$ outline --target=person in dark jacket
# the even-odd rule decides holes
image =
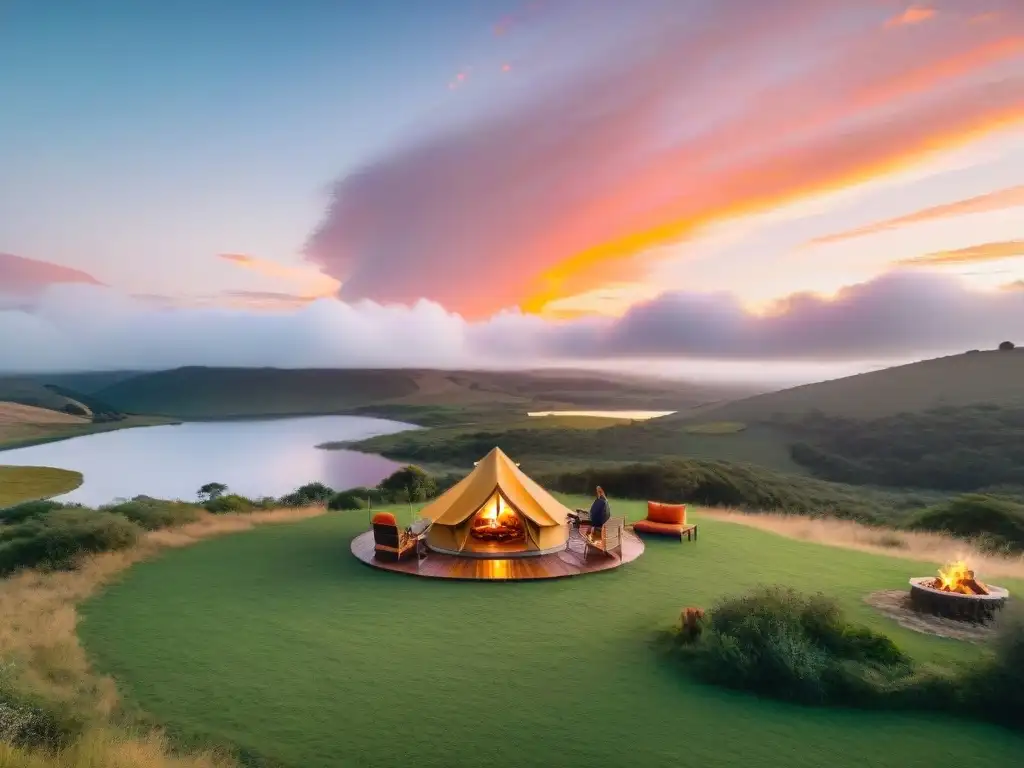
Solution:
[[[610,517],[611,513],[610,504],[602,488],[599,485],[596,489],[596,497],[590,508],[589,515],[589,519],[591,526],[591,537],[595,538],[601,535],[601,528]]]

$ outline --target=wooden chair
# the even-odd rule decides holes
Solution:
[[[591,551],[597,552],[606,556],[622,558],[622,546],[625,523],[625,517],[612,517],[597,531],[592,530],[591,535],[583,537],[584,545],[583,560],[586,561]]]
[[[372,522],[374,537],[374,557],[384,560],[391,560],[398,561],[409,555],[416,555],[418,551],[418,538],[407,531],[399,528],[395,516],[388,512],[381,512],[374,515]]]

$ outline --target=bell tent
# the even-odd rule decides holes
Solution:
[[[423,509],[422,514],[433,522],[427,536],[427,546],[438,552],[474,557],[507,557],[539,555],[563,549],[568,537],[568,509],[526,474],[499,448],[495,448],[478,462],[471,473]]]

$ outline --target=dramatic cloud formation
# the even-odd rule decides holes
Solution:
[[[951,203],[927,208],[908,215],[885,220],[863,227],[815,239],[808,245],[820,245],[845,241],[902,227],[930,221],[1001,210],[1016,207],[1024,207],[1024,185],[1009,188]]]
[[[986,243],[959,249],[942,251],[901,261],[900,264],[906,266],[927,266],[951,264],[966,264],[984,262],[1024,256],[1024,240],[1014,240],[1012,241]]]
[[[828,300],[812,296],[792,296],[767,315],[753,315],[728,295],[674,293],[636,306],[620,318],[585,318],[555,322],[517,312],[505,312],[483,321],[469,322],[426,300],[407,307],[323,299],[297,309],[272,313],[208,307],[160,308],[92,285],[61,285],[48,288],[31,308],[0,310],[0,370],[61,370],[87,368],[157,368],[191,365],[313,367],[507,367],[599,361],[608,371],[633,359],[668,358],[695,361],[853,361],[918,357],[992,346],[1024,326],[1024,291],[970,292],[952,278],[914,272],[896,274],[846,289]]]
[[[643,37],[625,35],[619,54],[603,56],[534,97],[402,147],[338,181],[326,217],[307,245],[308,258],[342,283],[342,298],[406,302],[425,297],[470,318],[484,318],[500,306],[538,311],[552,301],[644,275],[646,261],[637,258],[657,246],[687,238],[711,223],[743,216],[880,177],[1024,119],[1024,79],[1018,66],[1024,53],[1024,32],[1010,24],[970,25],[962,14],[939,12],[925,24],[904,24],[898,35],[884,28],[893,4],[879,3],[875,20],[861,2],[751,2],[723,0],[683,14],[677,1],[653,5]],[[905,21],[923,21],[923,9],[904,12]]]

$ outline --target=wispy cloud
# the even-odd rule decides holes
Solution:
[[[903,260],[897,263],[903,266],[926,266],[981,263],[1024,256],[1024,240],[1013,240],[1009,241],[985,243],[959,249],[941,251],[921,256]]]
[[[899,15],[891,18],[884,24],[888,28],[917,24],[921,23],[933,18],[937,14],[934,9],[926,6],[912,5]]]
[[[406,302],[425,297],[472,318],[486,316],[497,306],[518,306],[534,312],[564,297],[638,279],[645,266],[635,258],[653,248],[692,236],[710,224],[764,211],[900,171],[1024,119],[1024,79],[977,76],[1023,56],[1024,42],[996,25],[930,24],[918,31],[914,46],[874,25],[865,28],[860,2],[751,3],[721,0],[696,17],[675,13],[652,15],[646,38],[626,40],[619,54],[596,61],[569,80],[548,86],[541,95],[402,147],[338,181],[327,215],[307,243],[307,258],[340,281],[343,298]],[[785,77],[767,76],[783,55],[790,64]],[[836,34],[840,21],[860,31]],[[720,77],[726,60],[730,77]]]
[[[340,285],[339,281],[308,265],[291,266],[245,254],[228,253],[219,255],[220,258],[247,269],[268,277],[302,285],[305,300],[335,295]],[[281,297],[286,296],[294,296],[294,294],[269,292],[235,291],[236,298],[256,299],[257,293],[264,301],[269,301],[271,296]]]
[[[1016,186],[950,203],[926,208],[911,214],[881,221],[862,227],[833,234],[810,241],[809,245],[823,245],[845,241],[924,222],[1024,206],[1024,186]]]
[[[61,284],[78,284],[101,285],[99,281],[91,275],[82,271],[44,261],[27,258],[0,252],[0,305],[9,305],[37,295],[49,286]]]

